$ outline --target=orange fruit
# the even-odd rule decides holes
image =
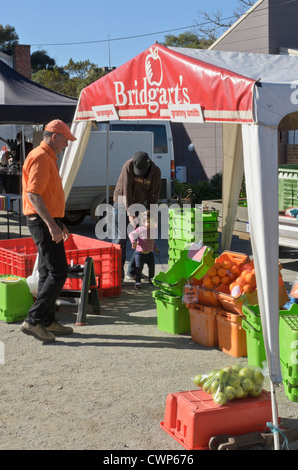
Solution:
[[[208,272],[207,270],[207,275],[211,277],[216,276],[217,274],[217,270],[213,267],[211,268],[209,268]]]
[[[239,276],[236,280],[236,284],[243,287],[246,283],[246,279],[241,276]]]
[[[251,272],[246,275],[246,279],[247,283],[253,286],[257,283],[256,282],[255,274],[254,274]]]
[[[204,275],[203,282],[204,286],[209,286],[212,282],[211,277],[206,275],[205,277]]]
[[[219,284],[220,282],[220,277],[216,275],[212,277],[212,282],[215,286]]]
[[[240,273],[239,267],[235,264],[231,266],[230,271],[232,274],[239,275]]]
[[[231,292],[236,285],[237,285],[236,282],[232,282],[229,287],[230,289]]]
[[[246,283],[243,287],[243,292],[247,293],[251,293],[253,291],[253,287],[251,285],[247,284]]]
[[[232,262],[228,260],[224,260],[222,263],[222,265],[226,270],[230,270],[231,266],[232,266]]]
[[[218,270],[221,266],[222,265],[218,262],[215,262],[215,264],[213,266],[214,269]]]
[[[219,277],[223,277],[226,276],[226,271],[225,269],[221,267],[221,268],[218,269],[217,273]]]
[[[221,283],[227,285],[228,285],[230,280],[228,276],[223,276],[221,279]]]

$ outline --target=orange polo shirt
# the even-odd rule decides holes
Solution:
[[[42,141],[40,145],[31,151],[27,157],[23,166],[22,181],[23,211],[24,215],[28,215],[36,213],[36,211],[33,207],[28,198],[27,193],[33,193],[41,195],[48,210],[52,217],[56,217],[63,218],[65,213],[65,197],[62,182],[57,164],[57,157],[53,150],[43,141]]]

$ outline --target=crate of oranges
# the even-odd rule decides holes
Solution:
[[[239,277],[244,268],[247,264],[247,270],[251,268],[251,263],[247,255],[235,252],[225,251],[217,258],[215,260],[214,264],[200,280],[191,279],[189,285],[185,286],[184,297],[190,304],[190,299],[193,298],[195,302],[208,306],[221,307],[223,306],[221,300],[222,295],[231,295],[230,287]],[[239,286],[238,292],[242,295],[243,293],[243,286]]]
[[[254,305],[258,303],[256,279],[254,265],[253,261],[245,254],[226,251],[216,259],[214,264],[207,272],[204,277],[198,281],[194,279],[190,280],[190,288],[188,293],[185,289],[185,298],[191,294],[195,302],[210,306],[221,307],[225,310],[233,313],[242,314],[242,308],[244,304]],[[288,298],[281,274],[279,277],[280,299],[280,308],[286,303]]]

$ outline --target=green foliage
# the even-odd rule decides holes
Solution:
[[[204,39],[198,37],[198,35],[190,31],[186,31],[177,36],[170,34],[165,36],[165,40],[163,45],[171,47],[182,47],[193,48],[206,49],[211,45],[212,41]]]
[[[31,68],[33,73],[35,73],[41,70],[47,69],[48,70],[53,70],[56,65],[56,63],[54,59],[49,56],[45,50],[39,50],[31,54]]]
[[[174,185],[174,191],[179,200],[187,198],[191,192],[193,196],[191,202],[195,204],[200,204],[203,200],[222,199],[222,172],[215,174],[211,179],[199,181],[195,184],[181,183],[175,180]]]
[[[36,71],[32,73],[32,80],[54,91],[70,96],[78,98],[82,89],[95,81],[105,74],[103,71],[94,64],[87,60],[86,61],[74,62],[71,58],[66,67],[50,66],[50,62],[46,61],[46,57],[44,54],[40,56],[42,59],[42,65],[35,64]],[[49,64],[45,67],[44,67],[46,63]]]
[[[205,180],[199,181],[195,184],[181,183],[177,180],[174,181],[174,194],[178,199],[178,200],[190,198],[190,202],[194,204],[200,204],[204,200],[211,200],[222,199],[222,172],[218,172],[209,179]],[[239,198],[246,198],[245,177],[243,179],[240,191]],[[189,197],[191,193],[192,197]]]
[[[10,25],[6,25],[5,28],[1,23],[0,25],[0,51],[7,54],[11,55],[13,50],[13,46],[18,43],[19,38],[16,32],[14,27]]]

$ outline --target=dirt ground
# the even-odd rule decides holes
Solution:
[[[5,350],[4,363],[0,365],[1,376],[0,389],[0,450],[51,450],[154,451],[184,452],[183,447],[159,427],[164,418],[166,399],[169,393],[195,389],[192,380],[195,374],[235,363],[245,363],[245,358],[234,358],[215,348],[207,348],[192,341],[190,334],[174,335],[158,330],[156,305],[152,295],[153,288],[144,283],[141,291],[135,291],[132,282],[126,282],[118,298],[101,298],[101,315],[93,315],[89,306],[86,326],[75,326],[77,307],[63,307],[58,314],[58,318],[62,323],[74,326],[74,334],[46,345],[20,332],[20,323],[0,322],[0,339]],[[298,428],[298,404],[288,400],[281,385],[277,391],[279,415],[283,424],[288,427]],[[290,282],[297,270],[298,250],[286,250],[281,254],[285,282]],[[87,219],[81,226],[70,229],[74,233],[94,237],[94,223]],[[167,269],[167,242],[160,242],[161,254],[157,261],[156,272]],[[231,250],[251,254],[249,243],[234,239]],[[18,233],[12,228],[12,237],[18,238]],[[291,442],[291,448],[297,448],[297,442]],[[28,234],[23,227],[23,234]]]

